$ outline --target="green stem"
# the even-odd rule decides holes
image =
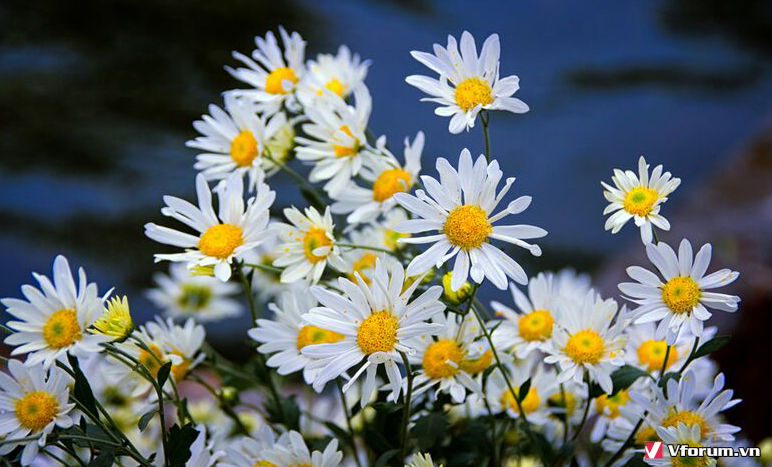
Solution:
[[[490,153],[489,130],[489,119],[490,117],[488,111],[483,111],[480,113],[480,117],[482,124],[484,135],[485,149],[485,153],[487,161],[490,162]]]
[[[258,269],[267,272],[279,274],[284,270],[281,268],[276,267],[268,265],[248,263],[244,263],[243,265],[247,267],[250,267],[254,269]]]
[[[352,452],[355,462],[358,467],[362,467],[361,463],[359,459],[357,450],[355,437],[355,433],[351,419],[351,414],[346,401],[345,394],[343,391],[343,388],[339,378],[336,378],[336,383],[340,397],[345,416],[350,438],[349,439],[352,450]]]
[[[220,403],[220,407],[227,416],[232,419],[238,430],[244,435],[249,436],[250,434],[248,429],[235,411],[231,404],[222,396],[221,392],[218,391],[202,378],[195,374],[191,374],[191,379],[208,390]]]
[[[687,359],[679,370],[678,373],[679,377],[684,372],[686,368],[693,360],[699,345],[700,339],[699,337],[696,337],[693,346],[689,355]]]
[[[653,243],[657,246],[659,242],[658,237],[656,231],[656,229],[652,226]]]
[[[579,425],[578,425],[572,438],[572,442],[577,439],[581,433],[587,420],[590,406],[592,399],[591,397],[587,397],[587,401],[586,402],[585,407],[582,418]],[[587,377],[587,381],[589,382],[589,377]]]
[[[408,435],[407,434],[410,415],[410,405],[412,396],[413,378],[412,369],[406,354],[400,350],[399,352],[406,368],[407,380],[407,390],[404,396],[403,403],[404,404],[403,411],[403,417],[401,431],[401,440],[400,461],[405,458],[407,446]]]
[[[320,193],[302,176],[286,165],[274,159],[266,154],[265,157],[274,164],[289,175],[301,185],[314,199],[318,205],[323,206],[327,205]]]
[[[82,467],[86,467],[86,464],[80,458],[75,451],[69,448],[65,445],[61,443],[54,444],[71,456],[70,457],[74,458],[78,464]],[[64,464],[62,465],[68,466],[71,464]]]
[[[561,394],[562,404],[565,410],[563,421],[564,427],[563,440],[563,444],[566,444],[568,440],[568,432],[569,428],[568,417],[568,410],[565,389],[564,384],[560,382],[560,386],[559,384]]]
[[[242,286],[243,292],[246,297],[248,301],[249,310],[252,318],[253,325],[257,320],[259,316],[257,309],[251,289],[251,286],[247,277],[243,270],[243,264],[238,261],[235,265],[236,270]]]

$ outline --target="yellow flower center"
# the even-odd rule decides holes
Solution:
[[[566,353],[575,363],[582,363],[597,364],[600,360],[604,351],[604,343],[599,334],[592,330],[584,330],[578,332],[569,338],[565,348]]]
[[[335,145],[333,147],[335,154],[337,158],[349,157],[357,154],[359,149],[359,139],[354,137],[350,129],[347,125],[343,125],[339,129],[349,136],[355,140],[353,146]]]
[[[565,415],[571,416],[576,408],[577,401],[574,395],[568,391],[564,391],[564,393],[558,392],[548,398],[548,403],[550,407],[563,408],[565,409]],[[563,413],[559,414],[553,414],[558,418],[564,417]]]
[[[371,280],[365,272],[369,270],[374,269],[377,258],[377,256],[371,253],[364,253],[361,258],[355,261],[352,266],[352,272],[347,275],[351,281],[356,283],[356,277],[354,273],[358,272],[363,281],[367,284],[371,284]]]
[[[338,333],[313,326],[309,325],[302,327],[296,339],[296,346],[298,351],[309,345],[329,343],[335,343],[344,339],[344,336]]]
[[[181,364],[176,365],[172,365],[171,372],[172,375],[177,382],[182,381],[187,375],[190,369],[190,362],[182,353],[176,352],[175,355],[179,356],[182,360]]]
[[[471,375],[475,375],[480,373],[486,370],[490,366],[492,362],[493,356],[492,352],[488,350],[479,357],[475,359],[468,359],[462,360],[459,365],[460,369]]]
[[[620,414],[620,407],[625,406],[630,399],[629,395],[627,390],[622,390],[611,396],[604,394],[600,396],[596,399],[596,406],[599,413],[603,413],[607,417],[611,419],[617,418]]]
[[[181,293],[177,301],[181,307],[187,310],[200,310],[208,305],[214,293],[210,287],[191,284],[184,284],[181,289]]]
[[[645,426],[636,433],[635,438],[635,442],[637,446],[643,446],[647,442],[652,442],[660,440],[656,433],[655,429],[649,426]]]
[[[258,142],[252,133],[248,131],[243,131],[236,136],[231,143],[230,154],[234,162],[240,167],[246,167],[251,166],[253,161],[258,155]]]
[[[466,250],[480,247],[487,239],[492,232],[493,228],[488,219],[487,213],[479,207],[474,205],[465,205],[455,208],[448,216],[443,227],[443,231],[452,245],[460,247]]]
[[[519,334],[524,340],[529,342],[534,341],[543,341],[551,337],[553,326],[553,318],[548,310],[536,310],[521,317],[518,322],[518,330]]]
[[[50,348],[59,349],[72,345],[76,341],[81,340],[82,336],[81,329],[78,322],[76,311],[71,309],[64,309],[53,313],[48,319],[43,328],[43,337]]]
[[[671,409],[670,414],[661,421],[662,426],[667,428],[672,427],[676,427],[678,423],[682,423],[687,426],[699,425],[700,429],[700,436],[703,437],[707,435],[709,431],[706,420],[700,415],[689,411],[675,411]]]
[[[527,414],[534,412],[539,408],[540,400],[536,387],[531,387],[526,396],[520,403],[524,412]],[[505,391],[501,397],[501,402],[503,406],[519,413],[519,409],[513,393],[510,391]],[[519,395],[519,388],[515,388],[515,393]]]
[[[276,464],[272,463],[273,462],[266,461],[262,460],[264,461],[259,461],[256,463],[255,463],[253,467],[277,467]]]
[[[685,457],[677,456],[671,458],[671,462],[674,467],[706,467],[710,465],[710,460],[707,456],[691,457]],[[689,442],[687,445],[692,448],[701,447],[701,444],[697,443]]]
[[[667,352],[667,345],[665,341],[647,340],[638,347],[637,352],[640,364],[646,365],[649,372],[661,370],[664,362],[665,356]],[[671,346],[666,368],[672,365],[678,357],[678,353],[675,346]]]
[[[152,352],[152,354],[146,350],[141,350],[139,355],[138,360],[151,374],[156,375],[161,366],[164,359],[161,351],[158,347],[154,345],[150,345],[149,348]]]
[[[303,239],[305,257],[311,262],[314,263],[325,259],[326,255],[322,256],[318,256],[313,253],[313,251],[319,248],[332,245],[331,241],[327,235],[327,231],[322,228],[311,228],[305,235]]]
[[[284,81],[290,81],[294,87],[298,80],[293,70],[290,68],[282,67],[284,68],[277,68],[270,73],[266,79],[265,90],[267,93],[276,95],[281,94],[286,94],[290,91],[285,90],[282,85]]]
[[[243,244],[242,229],[239,227],[227,224],[220,224],[211,227],[201,235],[198,245],[199,249],[204,255],[221,259],[225,259],[232,255],[235,249]]]
[[[455,341],[451,340],[440,340],[429,345],[425,351],[422,364],[426,375],[433,379],[439,379],[455,375],[458,371],[458,365],[464,357],[464,353]],[[452,361],[455,366],[448,363]]]
[[[393,350],[397,340],[397,331],[399,327],[398,319],[388,311],[379,311],[373,313],[363,321],[359,328],[357,336],[357,343],[360,348],[365,354],[370,355],[379,352],[388,352]]]
[[[410,187],[411,178],[409,173],[400,169],[391,169],[380,174],[373,185],[373,199],[378,202],[382,202],[392,197],[395,193],[407,191]]]
[[[679,277],[671,278],[662,288],[662,299],[666,306],[672,311],[676,313],[684,313],[691,312],[694,307],[698,304],[701,297],[701,291],[698,285],[689,277]]]
[[[460,83],[455,90],[455,99],[458,106],[465,112],[470,111],[478,105],[490,105],[493,101],[492,90],[489,83],[479,78],[474,78],[470,78]]]
[[[405,245],[405,244],[398,243],[398,239],[410,237],[410,234],[403,234],[396,232],[392,230],[385,230],[384,234],[384,243],[387,248],[391,250],[395,250]]]
[[[344,97],[345,90],[345,86],[336,78],[332,78],[325,86],[326,89],[336,94],[341,97]],[[322,90],[319,90],[317,93],[318,96],[322,96],[323,94]]]
[[[649,188],[640,186],[632,189],[626,194],[623,205],[625,210],[630,214],[644,217],[649,215],[659,197],[657,192]]]
[[[15,405],[16,418],[23,427],[35,432],[43,429],[54,420],[59,408],[59,403],[54,397],[43,391],[36,391],[25,394],[23,398],[16,400]]]

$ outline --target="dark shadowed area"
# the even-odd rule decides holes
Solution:
[[[731,267],[743,274],[733,290],[744,298],[738,315],[717,312],[715,323],[736,338],[717,355],[729,383],[746,402],[730,411],[731,421],[744,427],[754,442],[768,435],[772,406],[762,375],[768,365],[772,296],[772,5],[767,0],[669,0],[630,2],[532,0],[513,2],[342,0],[336,2],[227,0],[66,2],[29,0],[0,3],[0,297],[16,296],[33,271],[49,274],[54,255],[64,253],[104,289],[128,295],[140,323],[156,312],[141,293],[151,285],[151,273],[166,268],[153,263],[152,253],[163,250],[143,235],[143,223],[160,220],[161,197],[166,194],[192,198],[195,151],[183,145],[196,135],[191,125],[222,92],[239,86],[222,68],[235,63],[230,51],[250,52],[255,37],[282,24],[308,40],[308,55],[334,51],[342,43],[373,62],[367,80],[375,104],[370,127],[398,146],[404,137],[423,129],[427,136],[423,167],[431,174],[436,156],[455,161],[464,146],[478,153],[483,150],[481,128],[458,136],[447,133],[447,119],[434,116],[432,105],[418,102],[422,95],[403,81],[406,75],[426,72],[408,54],[468,29],[481,41],[493,31],[500,34],[502,74],[519,74],[522,89],[516,94],[533,109],[525,115],[493,114],[491,120],[492,151],[506,173],[518,176],[512,195],[531,194],[535,200],[521,221],[541,226],[551,232],[542,242],[543,258],[522,258],[530,273],[569,266],[595,274],[603,293],[614,294],[628,264],[647,264],[635,229],[630,225],[615,237],[603,230],[605,202],[599,181],[610,179],[613,167],[634,168],[640,153],[684,180],[663,211],[675,228],[661,239],[674,244],[686,235],[696,244],[714,244],[714,268]],[[245,316],[207,327],[213,341],[233,355],[246,350],[240,343],[249,320]],[[282,190],[278,206],[304,203],[295,189]],[[508,298],[486,284],[483,298]],[[291,180],[278,175],[272,185],[292,188]]]

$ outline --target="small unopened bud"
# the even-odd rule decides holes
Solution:
[[[451,288],[452,272],[448,272],[443,276],[442,281],[443,288],[444,290],[443,295],[446,300],[453,304],[459,304],[467,300],[472,292],[472,285],[468,282],[464,282],[458,290],[454,291]]]

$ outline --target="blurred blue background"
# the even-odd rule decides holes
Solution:
[[[494,31],[501,35],[501,75],[519,74],[522,89],[516,94],[533,109],[525,115],[494,113],[491,119],[492,152],[507,174],[519,177],[511,195],[531,194],[535,200],[521,220],[544,227],[551,233],[541,242],[545,255],[537,260],[523,258],[530,272],[570,265],[593,273],[605,291],[612,294],[625,266],[642,257],[637,231],[630,225],[615,237],[604,231],[602,180],[610,180],[612,168],[635,168],[639,154],[681,177],[684,182],[662,211],[678,228],[665,239],[676,243],[682,235],[717,244],[716,266],[740,269],[744,302],[739,321],[721,324],[745,337],[723,354],[726,361],[769,350],[752,348],[753,333],[767,322],[769,303],[772,190],[772,145],[768,140],[772,111],[772,5],[765,0],[556,1],[335,1],[258,2],[247,0],[130,1],[116,0],[77,3],[32,0],[0,3],[0,297],[17,296],[33,270],[49,274],[54,254],[65,253],[74,265],[83,265],[103,291],[115,285],[118,293],[129,295],[140,322],[156,312],[140,293],[151,285],[150,274],[166,266],[153,264],[152,255],[159,247],[143,236],[143,223],[159,219],[163,194],[192,198],[195,152],[183,144],[196,135],[191,125],[222,92],[239,86],[222,68],[235,63],[230,51],[251,52],[254,37],[282,24],[308,40],[308,56],[335,51],[341,43],[373,62],[367,80],[375,104],[370,126],[376,134],[386,134],[394,148],[421,129],[428,135],[423,165],[431,174],[436,156],[455,160],[464,146],[478,153],[483,150],[480,126],[458,137],[447,133],[447,119],[434,116],[433,105],[418,102],[422,93],[403,82],[406,75],[428,72],[408,55],[410,50],[426,50],[467,29],[481,42]],[[246,316],[208,328],[215,340],[225,341],[248,323]],[[279,205],[302,204],[300,196],[281,194]],[[732,384],[754,379],[738,370]],[[486,285],[485,298],[504,297]],[[279,176],[274,183],[288,187],[292,182]]]

